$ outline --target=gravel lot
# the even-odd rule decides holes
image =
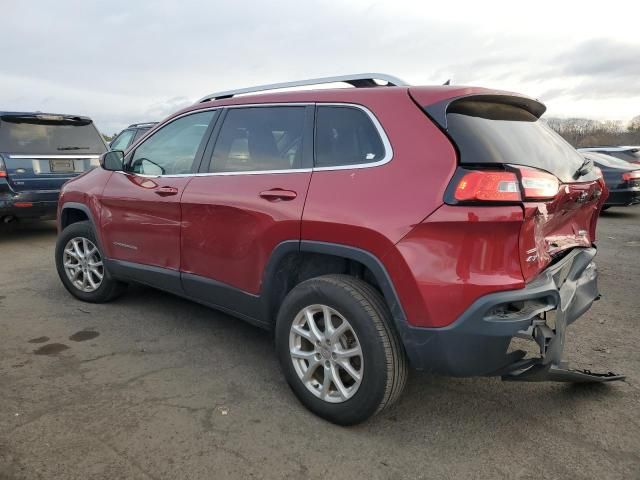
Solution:
[[[308,413],[292,395],[279,372],[269,334],[228,316],[178,298],[143,287],[131,287],[125,296],[109,305],[86,305],[71,298],[59,282],[53,265],[54,225],[50,223],[26,225],[14,232],[0,231],[0,479],[59,479],[364,478],[611,478],[640,479],[640,318],[640,207],[607,211],[599,223],[599,262],[603,299],[569,330],[566,358],[577,366],[626,373],[627,381],[609,385],[584,385],[505,383],[493,378],[449,379],[413,372],[404,395],[395,408],[353,429],[333,426]]]

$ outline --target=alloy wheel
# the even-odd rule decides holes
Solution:
[[[290,355],[297,375],[307,389],[317,397],[331,403],[340,403],[352,398],[358,390],[362,382],[364,365],[361,345],[352,326],[344,316],[334,309],[325,305],[310,305],[301,310],[296,316],[291,326],[289,338]]]
[[[99,251],[95,244],[89,239],[82,237],[76,237],[69,240],[64,249],[63,258],[63,264],[66,275],[74,287],[83,292],[88,293],[93,292],[99,288],[102,282],[104,275],[104,268],[102,259]]]

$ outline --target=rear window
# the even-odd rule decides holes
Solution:
[[[91,121],[85,118],[43,114],[41,115],[1,115],[0,120],[0,151],[9,153],[32,154],[99,154],[107,151],[100,135]]]
[[[517,164],[545,170],[555,175],[563,182],[572,182],[574,173],[583,165],[583,157],[569,144],[534,115],[521,107],[493,102],[474,100],[455,101],[447,110],[447,131],[458,147],[461,164],[477,165],[492,164]]]

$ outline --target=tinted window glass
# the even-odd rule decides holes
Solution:
[[[302,167],[302,149],[305,113],[305,107],[253,107],[251,108],[233,108],[228,111],[216,142],[210,167],[210,172],[237,172],[292,169]]]
[[[575,149],[534,115],[520,107],[492,102],[468,100],[454,103],[449,109],[447,116],[447,131],[458,147],[462,164],[515,164],[529,166],[547,171],[555,175],[564,182],[572,182],[574,173],[582,166],[583,158]]]
[[[133,130],[125,130],[118,135],[111,143],[110,146],[111,150],[120,150],[124,151],[129,146],[130,142],[134,135],[135,131]]]
[[[377,130],[368,115],[360,109],[352,107],[326,106],[321,106],[317,108],[316,120],[315,167],[344,166],[381,161],[385,155],[385,149]]]
[[[607,154],[626,161],[629,162],[640,162],[640,151],[636,150],[628,150],[626,151],[612,151],[602,152]]]
[[[583,153],[584,157],[591,159],[598,164],[600,164],[608,167],[629,168],[634,166],[628,162],[615,157],[608,154],[600,153]]]
[[[138,128],[134,137],[134,141],[136,141],[141,137],[147,133],[150,129],[151,128]]]
[[[196,154],[206,131],[215,113],[214,111],[206,111],[185,116],[170,123],[156,132],[136,149],[132,158],[130,170],[134,172],[152,175],[170,175],[191,173]]]
[[[107,151],[100,135],[91,121],[77,117],[69,117],[57,115],[35,114],[28,114],[24,115],[3,115],[0,119],[0,151],[27,154],[99,154]]]

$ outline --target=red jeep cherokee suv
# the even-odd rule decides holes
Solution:
[[[564,369],[559,365],[567,326],[585,312],[598,297],[594,242],[597,216],[607,193],[600,173],[539,119],[546,108],[538,101],[509,92],[454,86],[412,87],[390,76],[370,74],[311,80],[213,94],[164,120],[125,153],[114,151],[103,155],[100,167],[66,183],[60,198],[56,266],[62,282],[72,295],[87,302],[106,302],[121,293],[128,282],[138,282],[197,301],[273,331],[277,354],[289,386],[305,406],[320,416],[338,424],[355,424],[392,404],[402,392],[409,367],[452,376],[496,376],[524,380],[604,381],[621,377]],[[262,90],[339,81],[357,87],[237,96]],[[532,358],[509,345],[515,336],[531,339],[541,352]]]

